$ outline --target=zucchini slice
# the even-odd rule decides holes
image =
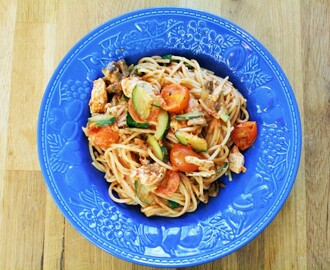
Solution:
[[[175,134],[176,138],[180,141],[179,142],[185,145],[190,145],[195,151],[200,152],[207,151],[208,148],[206,140],[197,136],[197,135],[192,134],[182,131],[176,131]]]
[[[227,109],[224,107],[223,107],[219,110],[218,114],[222,121],[223,120],[225,122],[227,122],[229,119],[229,115]]]
[[[165,145],[161,145],[161,147],[163,155],[163,160],[161,161],[167,162],[169,159],[169,155],[167,147]]]
[[[163,138],[166,134],[168,130],[170,123],[170,118],[168,112],[164,110],[161,110],[159,114],[157,120],[158,118],[158,123],[155,134],[154,135],[157,140],[159,140]]]
[[[134,185],[135,191],[137,196],[142,203],[149,204],[149,205],[152,204],[153,200],[153,198],[150,194],[150,191],[142,184],[141,184],[139,180],[135,180]]]
[[[94,123],[98,126],[101,127],[111,125],[115,123],[116,121],[116,117],[111,116],[102,114],[97,114],[87,119],[89,123]]]
[[[144,129],[148,128],[149,123],[144,123],[136,122],[128,112],[127,111],[126,122],[127,126],[131,128],[140,128]]]
[[[146,120],[149,117],[151,108],[152,100],[152,99],[147,92],[141,85],[137,84],[134,88],[132,92],[132,99],[133,105],[136,111],[142,119]]]
[[[164,157],[164,154],[162,148],[154,136],[150,134],[147,134],[147,142],[151,148],[151,149],[153,153],[159,160],[163,161]]]
[[[205,115],[201,112],[188,112],[188,113],[177,115],[175,116],[176,120],[180,121],[193,119],[196,118],[202,117]]]

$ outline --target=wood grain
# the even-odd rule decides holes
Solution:
[[[329,1],[319,1],[310,6],[311,13],[305,12],[304,8],[309,4],[306,0],[301,7],[304,13],[304,19],[302,22],[302,26],[305,30],[303,34],[303,53],[304,77],[309,79],[312,75],[315,80],[305,79],[303,84],[305,101],[303,109],[304,113],[307,117],[303,119],[305,127],[305,138],[304,142],[306,158],[306,185],[308,188],[306,193],[307,207],[306,211],[307,225],[307,256],[309,259],[307,262],[309,269],[317,268],[321,265],[325,265],[330,266],[329,246],[330,244],[329,216],[330,170],[330,160],[328,155],[323,152],[328,150],[330,146],[329,133],[330,135],[330,80],[329,76],[330,56],[330,48],[329,44],[330,36],[330,5]],[[321,138],[326,138],[322,143],[318,143]],[[311,16],[311,14],[319,14],[316,16]],[[321,237],[325,240],[320,241]]]
[[[330,2],[326,0],[256,1],[241,0],[211,1],[166,0],[122,1],[106,1],[72,0],[68,1],[42,0],[0,0],[0,154],[0,269],[107,269],[140,270],[157,269],[130,263],[114,257],[96,247],[79,234],[63,216],[48,192],[40,171],[36,147],[36,129],[40,103],[47,84],[57,65],[71,47],[86,34],[100,24],[112,18],[133,10],[154,6],[178,6],[194,8],[210,12],[226,18],[244,28],[265,45],[282,67],[292,86],[299,106],[303,128],[303,150],[296,182],[282,210],[268,227],[250,243],[236,252],[222,259],[199,266],[183,268],[193,270],[238,269],[330,269],[329,242],[329,194],[330,166],[329,161],[330,135]]]

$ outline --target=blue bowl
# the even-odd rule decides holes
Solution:
[[[50,193],[67,220],[85,237],[94,244],[112,255],[131,262],[156,267],[181,267],[197,265],[221,258],[237,250],[251,241],[269,224],[280,210],[288,196],[294,183],[299,164],[301,149],[301,126],[298,108],[293,92],[285,75],[273,56],[251,35],[236,25],[218,16],[195,10],[170,7],[164,7],[134,11],[106,22],[80,40],[66,55],[55,71],[45,92],[40,109],[38,127],[38,151],[42,172]],[[93,80],[101,76],[101,70],[109,61],[123,58],[129,63],[136,63],[142,56],[161,55],[170,53],[196,59],[204,67],[223,77],[227,76],[247,99],[247,104],[251,119],[258,121],[259,135],[254,146],[245,152],[247,173],[233,176],[233,181],[222,178],[226,186],[216,198],[212,198],[207,205],[201,203],[196,211],[177,218],[145,217],[136,206],[129,206],[115,203],[108,197],[108,185],[102,174],[91,165],[87,140],[81,130],[89,116],[88,103]]]

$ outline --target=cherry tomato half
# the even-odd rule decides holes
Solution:
[[[199,158],[201,158],[201,156],[193,150],[190,146],[186,146],[178,143],[179,144],[174,144],[170,152],[170,161],[173,167],[178,170],[184,172],[192,172],[198,170],[198,166],[187,162],[185,161],[185,157],[188,156],[193,156]]]
[[[155,193],[162,194],[168,197],[172,197],[175,192],[178,188],[180,183],[180,177],[178,172],[174,171],[168,170],[165,175],[164,179],[161,182],[158,187],[155,191]]]
[[[92,145],[95,146],[105,149],[111,146],[111,144],[116,143],[119,141],[119,136],[117,123],[112,125],[99,127],[94,123],[90,123],[92,124],[88,124],[87,129],[88,127],[88,137]]]
[[[184,86],[177,84],[169,84],[171,85],[167,85],[162,89],[161,93],[161,96],[166,104],[163,107],[163,109],[169,112],[178,113],[183,111],[187,108],[189,104],[190,94],[188,89]]]
[[[256,140],[257,134],[257,125],[255,121],[247,121],[249,122],[244,122],[237,125],[234,129],[231,134],[231,137],[235,145],[241,150],[245,150],[251,146],[254,142]]]

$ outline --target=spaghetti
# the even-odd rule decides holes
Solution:
[[[94,81],[89,104],[91,116],[83,129],[89,141],[89,150],[95,167],[105,173],[105,178],[109,183],[109,195],[115,202],[141,206],[141,211],[147,216],[159,215],[157,216],[177,217],[189,212],[195,211],[200,202],[207,203],[210,197],[217,196],[221,187],[217,179],[226,173],[231,180],[231,172],[239,173],[245,172],[244,157],[239,151],[252,145],[256,136],[256,126],[254,122],[250,122],[245,99],[227,78],[218,77],[212,72],[199,66],[197,61],[174,55],[144,57],[135,65],[127,66],[124,60],[109,63],[103,70],[104,77]],[[254,128],[242,137],[241,127],[248,123]]]

